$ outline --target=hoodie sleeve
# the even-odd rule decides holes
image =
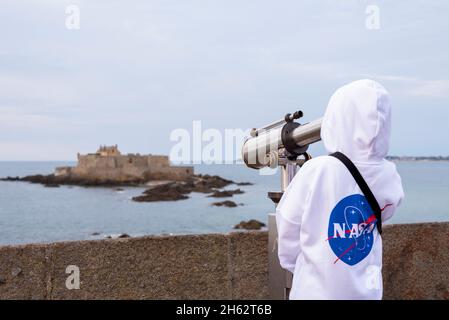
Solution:
[[[386,201],[387,205],[384,206],[384,210],[382,212],[382,223],[388,220],[392,217],[404,198],[404,193],[401,178],[396,169],[396,166],[392,163],[390,163],[393,172],[392,177],[394,178],[390,179],[390,184],[388,190],[390,190],[387,196],[385,196]]]
[[[308,204],[308,199],[310,195],[310,188],[308,183],[304,183],[307,169],[303,167],[296,175],[285,191],[276,211],[276,219],[278,235],[278,256],[282,267],[292,272],[294,272],[296,261],[300,253],[300,235],[301,221],[303,213]]]

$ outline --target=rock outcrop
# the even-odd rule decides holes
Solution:
[[[227,200],[226,201],[218,202],[216,202],[212,203],[212,206],[225,207],[231,208],[239,206],[233,201]]]
[[[257,230],[260,230],[261,228],[266,226],[265,224],[257,220],[253,219],[252,219],[248,221],[242,221],[238,224],[234,226],[234,229]]]
[[[114,187],[123,186],[138,186],[143,184],[147,181],[141,179],[131,178],[127,180],[118,181],[114,180],[101,179],[97,178],[83,178],[68,176],[57,176],[53,174],[48,175],[33,175],[22,177],[8,177],[0,179],[0,181],[18,181],[34,183],[41,184],[49,187],[63,185],[73,185],[89,187],[98,186]]]
[[[222,198],[227,197],[231,197],[236,194],[242,194],[245,192],[240,189],[235,189],[237,190],[222,190],[224,191],[217,190],[215,191],[210,195],[208,197]]]
[[[171,181],[153,186],[144,191],[142,195],[132,198],[133,201],[140,202],[169,201],[174,201],[188,199],[188,194],[195,192],[210,194],[210,197],[231,197],[235,194],[240,194],[244,192],[240,189],[232,190],[218,190],[232,184],[241,185],[248,185],[248,182],[240,183],[225,179],[216,175],[204,175],[198,174],[189,177],[183,181]],[[41,184],[47,187],[58,187],[61,185],[74,185],[88,187],[94,187],[98,186],[107,187],[113,187],[117,190],[124,190],[118,187],[131,186],[144,186],[150,181],[141,179],[131,178],[128,180],[108,180],[96,178],[83,178],[71,176],[62,176],[51,174],[49,175],[33,175],[22,177],[9,177],[0,179],[0,181],[18,181]],[[224,206],[233,206],[228,203]]]
[[[132,198],[133,201],[140,202],[170,201],[174,201],[186,199],[189,197],[185,195],[191,192],[191,189],[185,185],[177,182],[173,182],[165,184],[156,186],[151,188],[144,191],[142,195]]]
[[[236,183],[237,186],[250,186],[254,184],[250,182],[239,182],[241,183]]]
[[[184,182],[175,181],[160,185],[154,186],[144,191],[142,195],[133,198],[132,200],[139,202],[168,201],[173,201],[187,199],[189,194],[192,192],[206,193],[207,194],[211,193],[213,197],[217,196],[219,197],[232,196],[232,194],[244,193],[240,189],[229,191],[223,191],[217,190],[232,184],[236,184],[233,180],[228,180],[218,176],[204,175],[195,175]]]
[[[132,200],[139,202],[168,201],[174,201],[188,199],[187,195],[193,192],[208,193],[212,194],[208,197],[231,197],[235,194],[240,194],[244,192],[240,189],[234,190],[226,190],[222,191],[218,190],[232,184],[236,184],[234,181],[225,179],[218,176],[204,175],[198,174],[188,179],[185,182],[175,181],[152,187],[144,191],[142,195],[133,198]],[[227,202],[223,204],[214,203],[213,205],[222,205],[230,207],[237,207]]]

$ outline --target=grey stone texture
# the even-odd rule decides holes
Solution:
[[[170,236],[152,236],[132,238],[66,242],[0,247],[0,299],[264,299],[268,297],[267,276],[267,231],[250,231],[225,234]],[[383,274],[385,299],[449,299],[449,222],[386,226],[383,236],[384,258]],[[70,264],[80,268],[80,289],[66,289],[67,276],[66,269]]]
[[[384,299],[449,299],[449,223],[426,223],[397,225],[387,226],[383,235],[383,267]]]

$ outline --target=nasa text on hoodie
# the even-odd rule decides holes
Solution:
[[[277,208],[278,248],[279,259],[282,267],[294,273],[290,299],[382,299],[382,240],[377,231],[375,216],[357,184],[347,168],[336,157],[322,156],[308,161],[303,165],[286,190]],[[394,164],[384,159],[388,152],[391,121],[391,109],[389,95],[381,85],[371,80],[359,80],[344,86],[337,90],[330,100],[322,122],[321,135],[324,145],[329,153],[340,151],[349,157],[355,164],[370,187],[382,209],[382,220],[385,221],[391,217],[404,196],[401,181]]]

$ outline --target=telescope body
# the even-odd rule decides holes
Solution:
[[[276,125],[271,124],[263,128],[252,131],[252,137],[245,142],[242,149],[242,157],[246,165],[251,168],[260,169],[265,167],[277,165],[277,158],[280,149],[285,149],[291,156],[297,156],[306,152],[309,145],[321,140],[321,126],[322,118],[304,124],[300,124],[293,121],[282,121],[275,122]]]

